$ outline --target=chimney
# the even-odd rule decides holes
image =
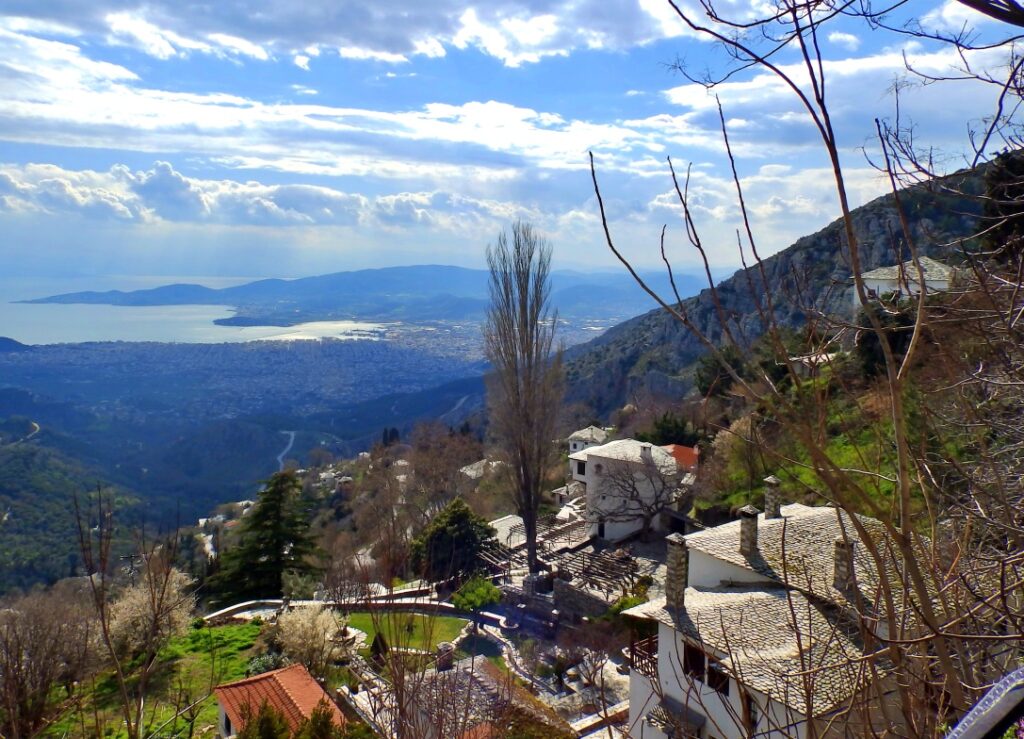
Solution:
[[[649,443],[642,443],[640,447],[640,456],[642,461],[646,463],[651,463],[653,460],[652,449],[652,445]]]
[[[781,480],[773,475],[764,478],[765,487],[764,502],[766,519],[781,518],[781,493],[780,488]]]
[[[854,543],[839,535],[835,540],[834,547],[834,586],[837,590],[845,591],[853,584],[854,576]]]
[[[757,508],[751,505],[747,505],[739,510],[740,520],[740,553],[748,557],[754,555],[758,550],[758,518],[759,512]]]
[[[688,549],[684,536],[679,533],[673,533],[666,537],[667,549],[667,573],[665,586],[666,602],[669,609],[677,611],[684,606],[685,590],[688,585]]]

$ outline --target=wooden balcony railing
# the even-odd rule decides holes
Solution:
[[[657,677],[657,661],[658,643],[657,636],[653,636],[636,642],[632,642],[630,650],[630,667],[649,677]]]

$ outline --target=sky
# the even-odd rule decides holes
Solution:
[[[197,2],[193,0],[3,0],[0,18],[0,273],[8,278],[130,275],[297,276],[376,266],[434,263],[483,266],[486,245],[517,218],[530,221],[553,242],[555,267],[588,270],[616,266],[604,240],[587,157],[593,152],[613,237],[629,257],[644,268],[660,265],[659,232],[667,225],[666,250],[678,269],[696,270],[699,255],[688,245],[666,159],[690,174],[691,206],[713,267],[722,271],[739,265],[736,230],[741,224],[714,97],[685,76],[725,70],[730,60],[713,44],[689,31],[665,0],[438,0]],[[963,81],[924,86],[907,77],[906,59],[917,69],[941,75],[957,63],[950,49],[867,28],[855,19],[839,18],[823,28],[827,89],[854,206],[882,194],[887,186],[865,156],[873,150],[874,117],[894,116],[893,85],[901,83],[901,120],[917,125],[917,139],[937,148],[949,168],[960,166],[969,125],[992,105],[992,87]],[[838,209],[822,144],[791,92],[764,72],[749,69],[717,88],[762,257],[835,220]],[[905,10],[927,27],[951,29],[992,25],[951,0],[912,0]],[[761,10],[760,0],[723,0],[723,7],[743,18]],[[784,52],[777,61],[802,80],[795,52]]]

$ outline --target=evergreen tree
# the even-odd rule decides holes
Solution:
[[[294,735],[295,739],[346,739],[347,733],[344,728],[335,723],[334,713],[331,709],[326,699],[322,699],[317,705],[309,718],[302,723]]]
[[[454,607],[474,613],[474,628],[479,629],[479,614],[484,608],[501,602],[501,590],[485,577],[474,576],[461,587],[452,597]]]
[[[257,712],[253,713],[250,706],[244,706],[242,710],[243,718],[243,727],[236,735],[236,739],[289,739],[291,733],[287,722],[282,713],[264,701]]]
[[[471,573],[479,567],[478,556],[493,540],[496,532],[485,519],[476,515],[461,498],[456,498],[449,503],[426,527],[412,544],[412,564],[414,569],[425,578],[432,581],[438,581]]]
[[[221,570],[213,581],[213,589],[221,594],[221,600],[232,599],[240,600],[265,597],[278,597],[282,596],[285,572],[305,576],[316,572],[316,567],[310,560],[316,552],[307,515],[301,504],[300,482],[292,470],[275,474],[268,480],[255,505],[242,520],[238,544],[223,554]]]

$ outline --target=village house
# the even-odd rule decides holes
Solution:
[[[571,454],[587,448],[605,443],[609,434],[605,429],[592,425],[574,432],[568,437],[569,453]]]
[[[256,714],[264,703],[281,713],[293,733],[311,715],[321,701],[326,701],[337,725],[345,726],[344,715],[302,664],[296,664],[213,688],[219,707],[218,732],[225,739],[235,736],[244,726],[248,716]]]
[[[589,535],[603,540],[618,541],[642,530],[646,524],[656,530],[661,528],[660,511],[674,504],[679,489],[680,469],[675,456],[664,448],[632,439],[621,439],[585,449],[569,455],[572,479],[585,485],[586,519],[590,525]]]
[[[899,297],[908,297],[921,295],[922,290],[918,269],[913,260],[909,260],[901,264],[883,267],[864,273],[862,277],[868,297],[872,299],[877,299],[889,294],[894,294]],[[924,293],[944,292],[948,290],[953,276],[953,269],[929,257],[921,257],[917,259],[924,276]],[[859,299],[855,289],[852,295],[853,304],[859,308]]]
[[[831,507],[779,506],[778,485],[768,484],[764,514],[749,506],[741,509],[739,520],[685,536],[675,533],[667,537],[668,556],[665,595],[623,613],[656,624],[657,635],[633,645],[631,654],[629,732],[636,739],[764,737],[797,737],[826,733],[827,718],[847,709],[842,730],[854,733],[879,719],[878,698],[885,690],[872,691],[872,700],[863,700],[870,686],[859,625],[864,603],[873,603],[877,582],[867,549],[859,544],[848,516]],[[882,523],[859,516],[870,536],[881,536]]]

